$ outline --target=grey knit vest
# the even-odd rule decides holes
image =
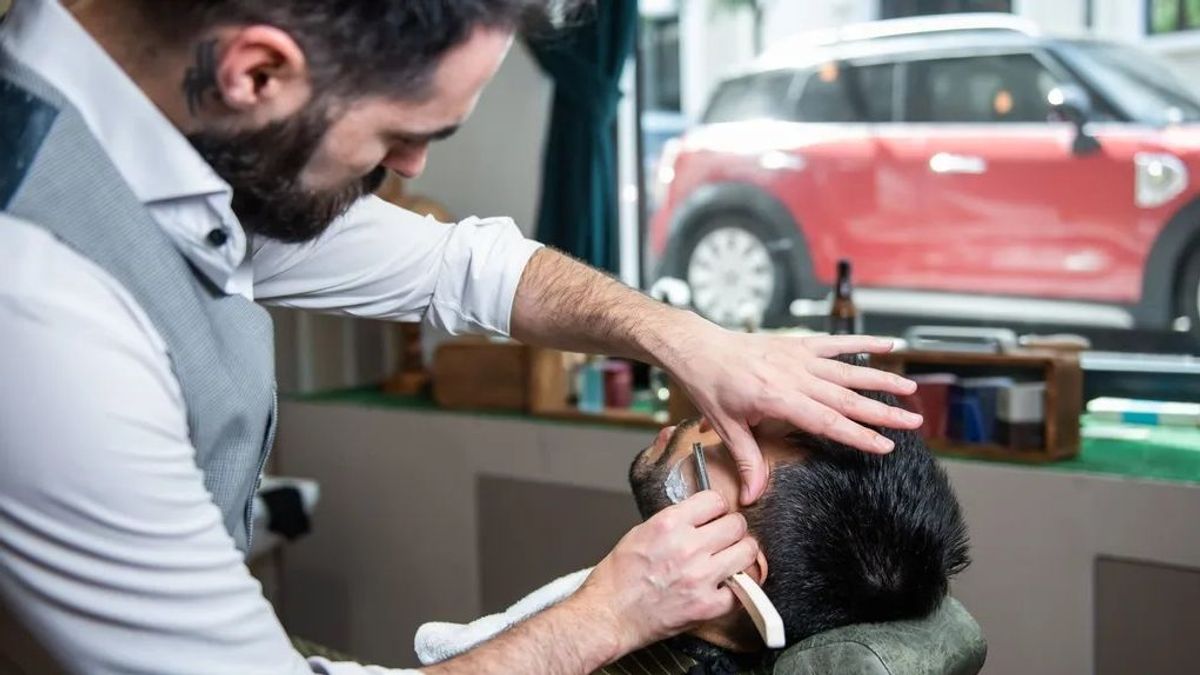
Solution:
[[[56,89],[0,51],[0,211],[42,228],[114,277],[137,302],[165,341],[172,369],[181,388],[197,466],[203,471],[206,487],[222,513],[225,526],[242,552],[248,551],[253,498],[273,437],[276,416],[272,324],[266,311],[241,296],[225,294],[192,267],[131,190],[73,106]],[[145,162],[156,162],[155,147],[146,147]]]

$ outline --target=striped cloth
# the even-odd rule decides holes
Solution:
[[[294,636],[289,636],[293,646],[301,656],[306,658],[315,657],[321,657],[334,662],[352,662],[356,660],[341,652],[307,640]]]
[[[617,661],[597,671],[592,675],[771,675],[772,667],[765,663],[737,670],[728,670],[706,666],[684,652],[665,642],[660,642],[629,654]]]

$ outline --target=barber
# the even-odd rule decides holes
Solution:
[[[444,226],[368,197],[387,168],[409,178],[421,173],[429,144],[451,134],[465,120],[510,47],[518,18],[532,0],[416,0],[320,2],[309,0],[17,0],[0,33],[0,600],[63,667],[75,672],[362,673],[380,670],[297,656],[244,564],[251,499],[276,425],[270,322],[258,303],[393,320],[422,320],[431,331],[505,333],[533,345],[615,354],[658,364],[683,384],[735,454],[750,502],[764,490],[766,471],[749,429],[766,418],[781,419],[872,452],[887,452],[891,444],[865,425],[913,427],[918,418],[853,394],[851,388],[909,392],[913,384],[895,376],[827,360],[842,352],[886,352],[891,343],[863,337],[794,339],[736,334],[654,302],[580,263],[525,239],[509,219],[472,219]],[[719,582],[756,555],[742,520],[714,493],[703,493],[637,527],[621,540],[576,596],[472,653],[426,673],[578,673],[728,610],[735,601]],[[528,170],[484,157],[497,171]]]

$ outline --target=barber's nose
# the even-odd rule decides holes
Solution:
[[[407,179],[415,178],[422,173],[426,165],[428,152],[426,146],[419,149],[413,149],[393,153],[386,158],[383,165]]]

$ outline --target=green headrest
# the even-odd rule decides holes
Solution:
[[[987,646],[978,624],[957,600],[947,597],[936,612],[924,619],[847,626],[815,635],[791,647],[780,657],[774,669],[774,675],[975,675],[982,667],[986,658]]]

